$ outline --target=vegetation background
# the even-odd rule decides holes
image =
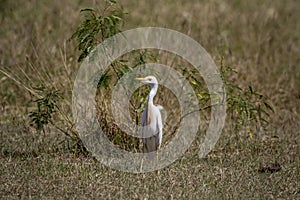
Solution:
[[[218,198],[251,199],[300,199],[300,170],[299,149],[300,116],[300,2],[296,0],[269,0],[259,1],[225,0],[155,1],[138,1],[128,0],[121,2],[125,12],[123,30],[137,27],[150,26],[166,27],[186,34],[198,41],[213,57],[220,67],[222,56],[226,65],[232,67],[238,72],[229,77],[231,81],[246,89],[250,83],[255,90],[267,97],[275,112],[271,113],[269,126],[261,134],[258,129],[254,129],[254,135],[249,137],[241,132],[233,131],[227,126],[213,151],[204,159],[199,159],[197,153],[198,146],[196,141],[183,157],[159,173],[133,174],[116,171],[102,165],[90,156],[76,150],[74,141],[69,139],[54,126],[49,126],[39,131],[30,125],[29,113],[35,109],[36,98],[43,95],[47,88],[51,88],[54,96],[56,89],[60,93],[57,98],[64,97],[58,113],[70,113],[70,102],[72,87],[79,65],[77,61],[79,53],[76,49],[76,42],[70,39],[82,19],[80,9],[90,7],[102,7],[103,1],[81,0],[49,1],[41,0],[19,1],[0,0],[0,7],[0,63],[1,67],[0,80],[0,120],[0,195],[3,199],[30,198],[48,198],[63,199],[67,198],[118,199],[214,199]],[[64,119],[56,118],[60,127],[67,127],[71,120],[69,114],[63,114]],[[228,117],[227,124],[234,123],[235,119]],[[61,130],[67,134],[71,130]],[[274,166],[280,168],[273,171]]]

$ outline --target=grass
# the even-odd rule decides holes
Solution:
[[[48,138],[48,141],[39,141],[35,135],[29,140],[28,135],[24,130],[10,132],[8,129],[7,134],[18,134],[13,136],[2,137],[3,143],[1,161],[1,191],[2,197],[22,197],[49,198],[53,197],[62,198],[74,197],[81,198],[102,198],[124,199],[129,198],[139,199],[148,198],[152,199],[163,198],[186,198],[193,199],[201,197],[206,198],[231,198],[240,199],[257,198],[270,199],[280,197],[287,199],[297,197],[299,186],[298,180],[299,170],[299,160],[296,156],[299,152],[296,139],[281,139],[243,141],[238,144],[222,137],[220,143],[208,157],[200,160],[195,152],[196,146],[195,144],[184,157],[165,169],[161,170],[159,175],[155,172],[144,174],[131,174],[112,170],[102,165],[92,158],[73,154],[59,150],[54,151],[48,147],[50,142],[54,145],[53,138]],[[275,160],[282,164],[282,170],[276,173],[258,173],[260,165]],[[31,144],[32,140],[37,144]]]
[[[64,98],[62,111],[68,114],[73,82],[78,68],[77,59],[79,54],[76,50],[73,41],[68,41],[79,22],[79,9],[87,7],[101,6],[101,2],[93,1],[67,0],[63,2],[54,0],[50,2],[34,0],[30,2],[23,0],[17,2],[4,0],[0,2],[1,12],[0,17],[2,26],[0,32],[0,69],[10,72],[22,84],[18,84],[0,73],[1,104],[0,141],[0,195],[3,199],[30,198],[36,199],[45,198],[63,199],[67,198],[116,199],[290,199],[299,199],[300,162],[299,158],[300,110],[300,48],[299,2],[291,0],[285,1],[276,0],[254,1],[229,0],[225,1],[152,1],[127,1],[123,3],[124,8],[129,14],[125,16],[126,23],[124,29],[142,26],[161,26],[177,30],[187,34],[201,43],[218,63],[220,56],[224,55],[226,64],[236,69],[238,73],[232,75],[231,80],[246,88],[250,82],[255,90],[265,95],[270,99],[275,110],[271,117],[271,123],[262,137],[247,138],[241,133],[236,133],[226,126],[214,150],[204,159],[198,159],[197,151],[201,138],[197,139],[183,157],[158,173],[134,174],[120,172],[103,166],[91,156],[79,153],[70,148],[72,142],[66,139],[64,135],[51,127],[46,127],[45,132],[37,132],[29,124],[28,114],[33,108],[31,92],[41,81],[61,91]],[[278,162],[282,168],[277,172],[258,172],[264,166]],[[227,118],[227,124],[233,123],[233,119]],[[23,84],[28,86],[28,91],[23,88]],[[31,74],[27,78],[24,74]]]

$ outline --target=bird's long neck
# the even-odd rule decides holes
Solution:
[[[158,86],[156,83],[155,85],[153,85],[149,94],[148,99],[148,106],[151,105],[153,105],[153,100],[157,92]]]

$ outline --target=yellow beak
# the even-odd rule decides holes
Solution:
[[[135,78],[135,80],[142,81],[146,81],[146,78]]]

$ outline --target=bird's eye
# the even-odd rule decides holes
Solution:
[[[148,78],[148,81],[152,81],[152,79],[150,78]]]

